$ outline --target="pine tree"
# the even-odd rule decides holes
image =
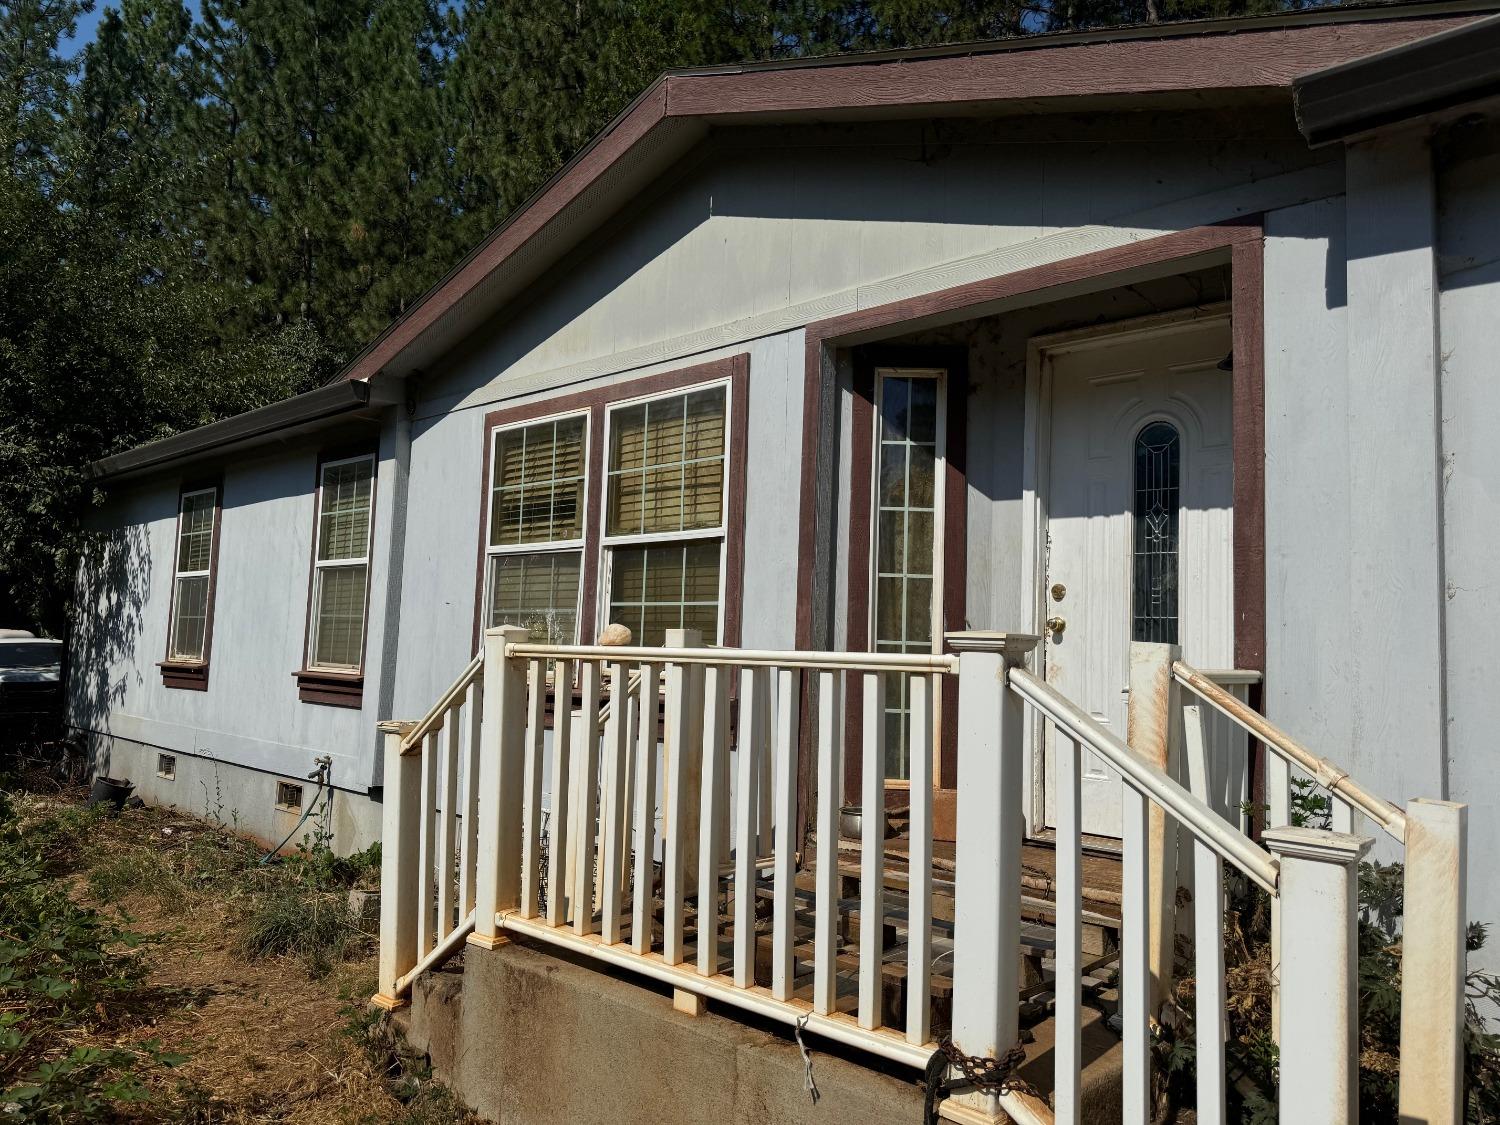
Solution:
[[[63,58],[58,49],[60,39],[75,34],[78,17],[92,10],[93,0],[3,0],[0,4],[0,140],[6,154],[6,170],[12,174],[41,175],[57,135],[58,123],[76,61]]]

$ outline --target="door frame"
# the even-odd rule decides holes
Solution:
[[[1052,443],[1052,360],[1056,355],[1106,348],[1117,342],[1170,335],[1213,321],[1223,321],[1232,345],[1234,336],[1231,302],[1217,303],[1031,337],[1027,343],[1025,400],[1023,429],[1021,579],[1026,631],[1041,637],[1046,614],[1046,534]],[[1048,831],[1045,825],[1043,740],[1033,712],[1028,712],[1026,734],[1028,749],[1023,765],[1023,787],[1027,796],[1025,812],[1026,835],[1036,837]],[[1034,674],[1045,681],[1046,638],[1037,647]],[[1238,535],[1232,547],[1235,571],[1240,568]],[[1232,466],[1237,471],[1238,443],[1231,451]],[[1231,381],[1231,414],[1235,397]]]

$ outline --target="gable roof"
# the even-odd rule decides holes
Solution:
[[[1065,33],[978,44],[670,71],[644,92],[531,198],[359,354],[339,377],[366,380],[381,372],[402,376],[422,368],[475,328],[705,136],[710,127],[795,121],[853,121],[908,116],[950,116],[1198,104],[1279,93],[1286,98],[1297,76],[1452,29],[1495,9],[1494,0],[1307,11],[1281,16]]]

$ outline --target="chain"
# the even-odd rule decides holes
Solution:
[[[1004,1095],[1014,1092],[1036,1093],[1031,1085],[1013,1073],[1025,1060],[1025,1049],[1020,1043],[1015,1044],[997,1059],[986,1056],[972,1056],[964,1053],[946,1035],[939,1044],[939,1049],[953,1067],[961,1073],[966,1083],[983,1094]]]

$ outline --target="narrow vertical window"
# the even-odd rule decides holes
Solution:
[[[373,455],[326,462],[321,468],[318,501],[311,621],[310,664],[313,669],[358,673],[362,665],[373,504],[374,460]]]
[[[941,554],[937,519],[941,506],[941,470],[945,453],[942,414],[942,372],[881,371],[877,373],[873,631],[876,652],[929,653],[942,638],[937,616],[940,596]],[[887,681],[885,726],[886,778],[899,781],[910,777],[908,726],[909,713],[908,676],[891,674]]]
[[[218,506],[216,487],[184,492],[180,500],[175,563],[175,573],[168,659],[173,662],[202,664],[206,661],[212,572],[214,564],[214,532]]]
[[[1134,452],[1133,567],[1133,641],[1178,643],[1178,563],[1180,467],[1180,438],[1175,426],[1158,420],[1145,426],[1136,438]]]
[[[664,645],[666,629],[693,628],[701,630],[706,644],[719,644],[721,625],[721,577],[724,570],[728,385],[722,384],[610,409],[608,475],[604,541],[609,555],[608,620],[629,626],[639,645]]]
[[[577,622],[584,535],[585,482],[587,459],[586,415],[581,414],[496,430],[493,435],[487,544],[486,627],[507,625],[525,627],[534,643],[572,644],[577,642]]]

